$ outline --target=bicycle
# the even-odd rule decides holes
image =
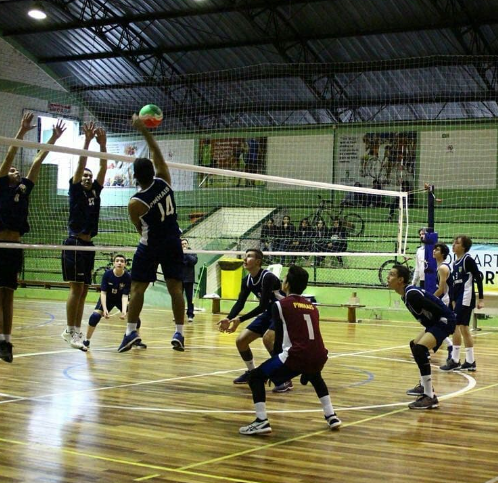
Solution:
[[[410,281],[413,276],[414,269],[409,263],[412,259],[411,257],[407,257],[403,256],[401,261],[397,255],[395,255],[394,259],[386,260],[380,267],[378,273],[378,277],[381,285],[387,287],[387,279],[390,271],[395,265],[399,265],[406,266],[410,273]],[[397,242],[395,245],[396,252],[397,250]]]
[[[323,220],[325,223],[327,218],[329,227],[332,226],[335,221],[339,221],[340,225],[343,226],[348,237],[358,237],[363,234],[365,226],[365,222],[359,214],[355,213],[350,213],[344,214],[345,206],[343,205],[336,206],[333,200],[326,200],[318,196],[320,202],[311,218],[310,222],[311,226],[315,226],[318,220]]]

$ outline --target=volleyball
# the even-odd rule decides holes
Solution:
[[[163,118],[163,114],[160,108],[153,104],[150,104],[143,106],[139,113],[139,118],[142,120],[146,127],[150,128],[154,128],[158,126],[162,122]]]

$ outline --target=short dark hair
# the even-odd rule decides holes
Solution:
[[[124,255],[120,254],[116,254],[113,258],[113,262],[118,258],[122,258],[125,262],[126,264],[127,260],[126,257]]]
[[[155,173],[154,167],[152,161],[147,158],[136,158],[133,164],[134,174],[135,179],[137,180],[139,184],[146,184],[151,183],[154,177]]]
[[[440,251],[442,255],[446,258],[448,257],[450,251],[448,246],[446,244],[442,243],[437,243],[434,245],[434,249],[439,248]]]
[[[295,265],[291,265],[287,273],[286,278],[287,283],[290,289],[290,293],[299,294],[299,295],[303,293],[307,286],[309,278],[309,273],[301,267]]]
[[[89,172],[93,175],[93,174],[92,170],[86,167],[85,166],[84,171],[88,171]]]
[[[263,262],[264,256],[262,251],[260,249],[256,248],[250,248],[252,249],[247,249],[245,253],[248,254],[246,253],[252,252],[256,254],[256,259],[262,260],[261,261],[262,264]]]
[[[404,283],[408,285],[410,278],[410,272],[408,268],[406,266],[397,264],[392,267],[397,271],[398,277],[404,278],[403,279]]]
[[[472,246],[472,239],[469,237],[464,235],[460,235],[455,237],[455,240],[460,239],[460,242],[464,249],[466,254],[469,251]]]

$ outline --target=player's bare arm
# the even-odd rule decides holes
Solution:
[[[435,292],[434,295],[438,297],[440,297],[446,292],[447,284],[447,280],[449,276],[450,272],[448,266],[446,265],[440,265],[438,268],[438,278],[439,280],[438,284],[438,288]]]
[[[41,167],[41,165],[47,156],[49,152],[47,151],[38,151],[34,159],[31,167],[27,176],[28,179],[34,183],[36,183],[38,179]],[[61,137],[66,129],[66,125],[64,124],[62,120],[58,120],[56,124],[53,128],[52,134],[50,138],[47,142],[47,144],[55,144],[57,140]]]
[[[136,129],[143,135],[151,152],[151,158],[155,168],[156,176],[162,179],[171,186],[171,177],[169,169],[155,138],[149,131],[141,119],[135,113],[132,118],[132,126]]]
[[[142,227],[140,217],[146,214],[148,209],[143,203],[136,199],[130,199],[128,206],[128,211],[130,220],[133,224],[140,235],[142,234]]]
[[[91,141],[95,135],[95,123],[91,122],[83,125],[84,140],[83,149],[88,150]],[[78,162],[75,172],[73,176],[73,184],[80,183],[82,181],[83,173],[85,169],[87,161],[87,156],[80,156]]]
[[[18,146],[10,146],[6,156],[0,167],[0,176],[2,177],[8,175],[10,169],[14,160],[18,150]],[[20,127],[15,137],[17,139],[23,139],[26,133],[35,128],[37,126],[31,124],[34,116],[33,113],[27,113],[23,115]]]
[[[105,130],[102,128],[97,128],[95,131],[95,137],[98,144],[100,148],[100,152],[107,152],[106,145],[107,139]],[[107,160],[102,158],[100,160],[99,170],[96,179],[100,186],[104,186],[106,171],[107,173]]]

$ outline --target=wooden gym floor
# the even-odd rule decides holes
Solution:
[[[322,331],[331,357],[323,372],[337,413],[344,423],[339,431],[330,431],[323,420],[321,408],[312,388],[294,381],[294,391],[283,394],[268,393],[267,403],[273,434],[253,437],[238,435],[238,428],[254,420],[252,400],[248,386],[234,386],[231,381],[245,369],[234,346],[235,335],[218,334],[214,324],[220,318],[201,312],[186,330],[186,352],[174,352],[169,344],[173,331],[170,311],[144,309],[142,337],[149,349],[117,354],[125,324],[116,316],[100,322],[88,354],[70,348],[59,336],[65,325],[65,306],[62,302],[18,301],[15,308],[14,361],[11,365],[0,361],[0,482],[127,482],[131,481],[217,483],[232,482],[247,483],[442,482],[483,483],[498,482],[498,329],[487,329],[475,334],[478,371],[474,373],[442,373],[437,370],[447,352],[433,355],[434,381],[441,408],[429,411],[409,411],[406,404],[414,399],[405,395],[405,391],[416,384],[418,371],[409,355],[408,342],[419,330],[419,323],[377,321],[348,324],[344,322],[322,322]],[[253,346],[257,364],[267,358],[260,341]],[[83,327],[92,308],[88,305]]]

